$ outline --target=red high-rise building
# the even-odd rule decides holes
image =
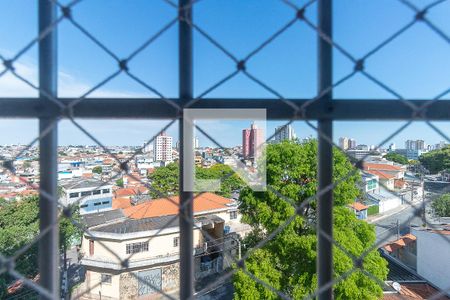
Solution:
[[[262,146],[264,142],[263,130],[259,128],[253,123],[249,129],[244,129],[242,132],[242,139],[243,155],[244,159],[250,159],[256,161],[260,156],[262,152]]]

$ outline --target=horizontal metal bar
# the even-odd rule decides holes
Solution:
[[[321,101],[314,102],[307,106],[305,116],[299,115],[294,119],[304,119],[313,120],[323,118],[329,118],[336,120],[406,120],[412,119],[413,111],[399,100],[375,99],[334,99],[325,110]],[[163,100],[148,98],[90,98],[82,101],[74,107],[73,115],[78,118],[108,118],[131,119],[172,119],[180,117],[177,109]],[[294,114],[293,108],[278,99],[202,99],[189,108],[235,108],[239,109],[252,108],[267,109],[267,119],[272,120],[283,120],[293,118]],[[55,104],[48,101],[41,101],[37,98],[0,98],[0,118],[29,118],[48,117],[57,113],[59,109]],[[450,121],[450,100],[439,100],[426,109],[426,118],[430,120],[445,120]],[[288,99],[300,107],[309,99]],[[419,106],[431,100],[409,100]],[[64,105],[76,99],[62,98],[60,100]],[[417,120],[424,120],[424,116],[419,115],[413,119]],[[170,101],[181,103],[180,99],[174,99]]]

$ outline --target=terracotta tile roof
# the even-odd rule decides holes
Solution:
[[[414,300],[429,299],[440,292],[427,283],[401,283],[401,288],[398,293],[394,293],[384,294],[383,297],[384,300],[398,300],[396,299]],[[450,298],[444,295],[432,299],[441,300],[449,300]]]
[[[394,186],[397,188],[404,188],[406,184],[406,181],[402,179],[395,179],[394,182]]]
[[[376,170],[367,170],[366,173],[369,173],[373,175],[377,175],[380,179],[384,179],[388,180],[390,179],[394,179],[395,177],[394,175],[388,174],[384,172]]]
[[[350,204],[351,207],[356,210],[359,211],[363,210],[368,209],[368,206],[365,205],[359,202],[352,202],[354,203]]]
[[[364,163],[364,170],[369,170],[394,171],[403,171],[402,167],[397,166],[393,165],[385,164],[367,163]]]
[[[19,192],[19,195],[24,196],[34,195],[38,195],[39,194],[37,190],[26,190]]]
[[[131,206],[130,197],[121,197],[117,198],[114,198],[112,201],[112,208],[113,210],[118,209],[123,209],[127,208]]]
[[[129,217],[134,219],[138,219],[172,215],[178,214],[179,209],[178,205],[179,201],[179,196],[174,196],[169,199],[163,198],[155,199],[135,206],[131,206],[123,210],[124,214]],[[233,200],[216,195],[212,193],[203,193],[196,197],[193,202],[193,206],[194,214],[227,208],[227,204],[231,204]]]
[[[391,253],[406,246],[407,245],[415,241],[416,241],[416,237],[413,235],[409,233],[401,237],[397,240],[387,244],[383,247],[386,250]]]
[[[103,164],[108,165],[110,165],[114,163],[114,160],[110,158],[107,158],[103,160]]]
[[[146,187],[142,186],[137,186],[139,187],[127,188],[121,188],[114,191],[116,197],[123,197],[136,195],[140,193],[140,194],[144,194],[148,192],[148,190]]]

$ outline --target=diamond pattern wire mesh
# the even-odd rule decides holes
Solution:
[[[10,174],[15,174],[14,161],[30,148],[49,134],[61,119],[66,118],[115,160],[119,168],[106,182],[112,182],[129,171],[129,163],[134,159],[141,149],[124,159],[113,153],[86,129],[75,120],[74,108],[94,92],[121,74],[125,75],[178,111],[178,117],[182,117],[182,109],[191,107],[195,104],[204,100],[206,96],[241,73],[256,84],[292,109],[292,118],[285,124],[288,125],[299,119],[305,119],[306,124],[317,132],[318,136],[348,157],[348,154],[335,145],[331,137],[306,119],[308,108],[314,103],[320,101],[335,88],[359,73],[390,94],[411,110],[411,116],[409,120],[377,145],[378,149],[406,128],[415,120],[425,120],[428,126],[450,143],[448,136],[428,120],[427,111],[430,107],[449,93],[450,89],[443,91],[431,100],[419,105],[403,97],[386,83],[372,75],[365,67],[365,62],[382,49],[407,31],[417,23],[421,22],[425,24],[438,36],[450,45],[450,38],[427,17],[427,13],[446,0],[435,1],[421,9],[406,0],[398,0],[412,11],[414,18],[360,58],[354,56],[308,18],[305,13],[317,1],[311,0],[301,7],[288,0],[279,1],[293,9],[293,16],[262,43],[243,58],[239,58],[234,55],[219,42],[220,38],[211,35],[191,19],[190,10],[198,1],[187,1],[187,5],[179,5],[169,0],[164,1],[173,8],[176,16],[167,23],[125,58],[121,59],[86,28],[73,17],[72,12],[81,1],[75,0],[64,6],[55,0],[51,0],[60,10],[60,15],[14,56],[9,59],[0,54],[4,69],[0,71],[0,80],[3,75],[9,73],[37,91],[46,99],[55,105],[59,111],[56,120],[40,130],[39,136],[33,140],[12,159],[6,162],[3,166]],[[178,23],[186,23],[226,56],[236,65],[235,70],[183,105],[180,101],[166,97],[154,87],[132,72],[129,67],[129,62],[154,43],[166,32]],[[354,64],[354,70],[327,87],[320,90],[316,96],[300,105],[286,98],[276,90],[251,73],[247,66],[248,61],[283,34],[297,22],[303,24],[314,32],[324,41],[342,54]],[[65,104],[49,92],[39,87],[16,72],[14,64],[35,45],[41,42],[57,28],[61,22],[67,22],[71,24],[117,63],[117,70],[107,76],[79,97]],[[335,180],[298,205],[273,187],[268,185],[268,191],[278,195],[280,199],[293,206],[296,212],[274,231],[267,234],[266,237],[240,259],[232,258],[236,267],[224,273],[197,292],[195,296],[201,296],[231,277],[240,269],[248,276],[283,299],[292,299],[285,291],[279,291],[247,270],[244,264],[254,251],[261,248],[268,243],[298,217],[302,217],[306,223],[312,222],[300,213],[304,207],[333,189],[353,175],[362,170],[362,163],[367,156],[353,163],[354,169],[344,176]],[[353,268],[319,288],[305,299],[313,299],[343,280],[355,272],[361,272],[374,281],[380,280],[365,270],[363,263],[366,255],[386,242],[386,238],[364,250],[360,256],[355,256],[328,234],[315,224],[311,224],[316,230],[318,236],[324,237],[335,247],[336,251],[343,251],[353,262]],[[38,242],[56,226],[57,222],[44,229],[27,245],[8,258],[0,253],[0,274],[7,273],[14,278],[19,279],[33,291],[43,297],[50,299],[54,298],[53,292],[26,278],[15,270],[15,260]],[[72,217],[74,207],[84,199],[83,197],[70,207],[65,207],[59,202],[60,212],[58,218],[67,218],[87,236],[95,238],[95,234]],[[163,195],[146,182],[132,175],[127,175],[167,200],[180,207],[180,212],[187,208],[200,193],[185,202],[179,204],[168,195]],[[180,213],[172,217],[154,236],[168,227],[178,218],[183,219],[209,239],[213,239],[208,232],[197,225],[192,218],[186,218],[185,214]],[[115,251],[103,245],[105,249],[119,261],[123,267],[127,267],[133,254],[123,262]],[[194,126],[218,147],[228,151],[221,144],[199,127]],[[47,201],[60,201],[54,196],[40,189],[40,196]],[[154,141],[157,135],[170,127],[177,119],[173,119],[145,144],[144,147]],[[148,282],[144,283],[171,300],[175,298]],[[450,291],[450,287],[435,295],[430,299],[437,299]],[[24,183],[37,190],[40,188],[19,177]],[[407,204],[414,206],[419,213],[420,207],[406,199]],[[144,280],[132,273],[138,281]],[[266,139],[270,141],[275,134]],[[427,223],[432,229],[435,225]],[[409,220],[401,226],[408,224]]]

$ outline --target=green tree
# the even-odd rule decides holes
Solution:
[[[123,178],[119,178],[121,179],[116,180],[116,185],[122,188],[124,187],[124,183]]]
[[[392,152],[390,152],[384,156],[384,158],[390,161],[392,161],[401,164],[405,165],[408,164],[408,159],[404,156],[398,153]]]
[[[423,166],[427,169],[432,173],[437,173],[446,169],[450,169],[450,145],[438,150],[434,150],[427,153],[423,154],[419,157],[419,160]]]
[[[179,181],[179,167],[177,163],[171,163],[166,166],[157,168],[148,176],[152,189],[149,190],[149,194],[154,198],[159,198],[164,195],[175,195],[178,193]]]
[[[102,174],[103,171],[101,166],[95,166],[92,170],[93,173]]]
[[[446,194],[442,195],[434,200],[431,205],[432,206],[433,214],[437,217],[450,217],[450,192]]]
[[[18,250],[31,243],[35,237],[39,234],[39,199],[36,195],[19,200],[14,200],[2,202],[0,210],[0,253],[7,257],[14,255]],[[33,243],[30,248],[18,257],[15,261],[15,270],[27,277],[31,278],[38,274],[38,264],[37,260],[38,250],[38,243]],[[66,247],[73,241],[81,236],[81,232],[70,222],[62,216],[60,224],[60,250]],[[6,287],[13,279],[9,277],[5,272],[0,277],[0,298]],[[78,214],[74,213],[73,218],[79,218]]]
[[[151,186],[150,195],[156,198],[161,197],[161,195],[178,195],[179,175],[179,165],[176,163],[171,163],[166,166],[158,168],[151,174],[149,176]],[[241,189],[244,185],[243,181],[229,166],[221,164],[217,164],[209,168],[204,168],[196,167],[196,178],[201,179],[217,179],[221,180],[221,188],[217,193],[225,197],[230,197],[232,192],[232,191]]]
[[[299,205],[317,193],[317,141],[309,141],[301,144],[286,142],[267,146],[267,183],[269,187],[267,192],[255,192],[245,187],[240,195],[240,208],[244,221],[255,229],[243,242],[246,248],[251,250],[253,246],[295,215],[296,211],[292,204]],[[317,240],[315,231],[316,215],[316,202],[313,201],[298,212],[301,216],[297,216],[262,248],[251,253],[245,264],[247,270],[263,281],[292,298],[300,299],[314,292],[317,287],[316,260],[317,254]],[[361,193],[357,186],[362,181],[358,172],[352,173],[352,166],[346,157],[335,148],[334,153],[333,180],[345,179],[334,188],[334,239],[351,254],[358,257],[376,241],[374,228],[365,222],[357,219],[354,214],[345,206],[359,197]],[[334,286],[335,299],[379,299],[382,295],[382,287],[358,270]],[[275,299],[279,297],[240,270],[234,276],[235,299]],[[363,261],[363,268],[382,281],[386,278],[388,270],[386,261],[375,251],[370,251]],[[339,247],[334,247],[334,269],[336,278],[354,268],[354,262]],[[293,203],[289,203],[286,199],[291,199]]]

